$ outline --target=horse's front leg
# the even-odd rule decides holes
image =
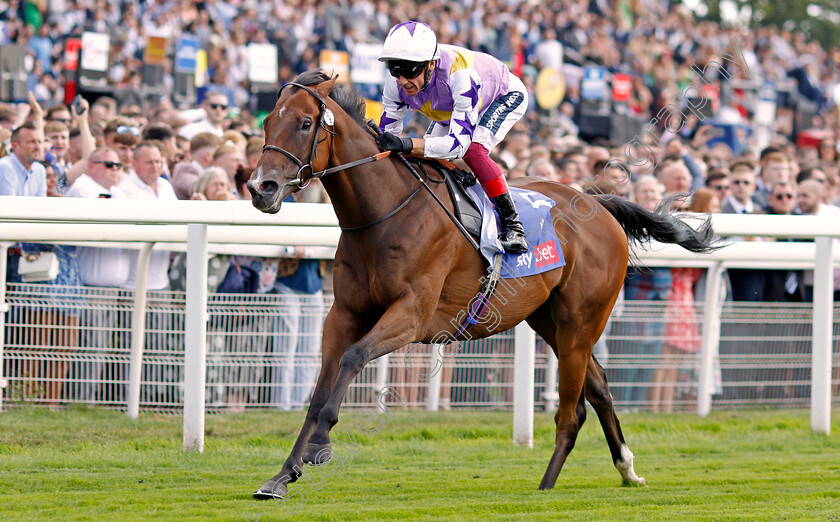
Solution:
[[[279,473],[264,483],[253,495],[256,499],[284,498],[287,491],[287,484],[295,481],[301,476],[304,464],[303,455],[307,443],[318,421],[319,414],[329,398],[334,387],[339,370],[339,361],[351,343],[360,338],[362,334],[352,315],[334,305],[328,314],[324,324],[322,348],[322,366],[307,413],[303,426],[290,454]]]
[[[416,302],[413,297],[405,297],[390,306],[377,323],[362,339],[348,347],[340,361],[338,377],[328,400],[320,412],[317,424],[304,453],[304,461],[318,464],[326,462],[332,458],[329,432],[338,421],[338,411],[350,384],[367,363],[383,355],[391,352],[416,340],[417,331]]]

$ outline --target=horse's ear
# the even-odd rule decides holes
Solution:
[[[326,99],[329,95],[333,88],[338,77],[337,75],[326,81],[319,84],[315,87],[315,90],[322,98]]]

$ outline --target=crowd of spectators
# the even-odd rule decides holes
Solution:
[[[840,48],[826,49],[800,34],[773,27],[729,27],[698,20],[687,8],[667,2],[557,0],[546,2],[491,0],[482,1],[326,0],[321,2],[241,0],[161,0],[137,2],[94,0],[0,0],[0,44],[26,45],[29,103],[0,104],[0,194],[99,198],[247,200],[244,186],[262,151],[261,123],[253,117],[245,48],[250,43],[273,43],[279,47],[278,82],[282,84],[302,71],[318,67],[321,49],[352,52],[355,44],[381,42],[392,25],[411,18],[431,24],[441,41],[487,52],[508,63],[532,93],[530,111],[502,145],[497,158],[509,177],[544,177],[588,191],[609,177],[611,190],[652,209],[663,196],[694,191],[705,196],[704,210],[745,213],[838,215],[840,119],[834,95],[840,84]],[[64,105],[63,42],[85,30],[111,34],[108,86],[142,92],[141,63],[148,36],[167,37],[171,55],[156,94],[120,102],[106,95],[74,106]],[[323,267],[294,248],[286,259],[224,258],[215,291],[293,294],[299,309],[320,293]],[[629,147],[606,136],[594,140],[580,132],[585,119],[580,86],[584,63],[632,76],[632,92],[622,111],[648,122],[646,139]],[[133,288],[137,256],[124,251],[59,248],[63,283]],[[735,270],[729,273],[732,300],[808,301],[813,293],[813,278],[808,272]],[[171,56],[176,38],[184,34],[195,34],[208,57],[207,86],[195,107],[175,106]],[[778,92],[765,143],[758,147],[756,132],[741,137],[741,147],[712,139],[713,123],[739,125],[755,131],[758,106],[736,80],[760,86],[772,81]],[[627,279],[639,299],[683,298],[698,274],[649,272]],[[564,72],[566,92],[558,108],[549,111],[537,106],[534,91],[538,72],[547,66]],[[699,78],[718,87],[732,83],[701,117],[687,109],[680,90],[698,78],[697,70],[710,72]],[[319,326],[303,320],[281,326],[302,335],[276,351],[308,354],[318,350],[308,340]],[[172,284],[170,253],[154,252],[150,268],[149,289],[166,289]],[[681,109],[685,117],[678,129],[666,128],[667,118],[653,118],[668,106]],[[724,51],[733,53],[735,41],[740,59],[721,70],[711,67]],[[300,403],[309,392],[306,386],[283,396],[277,403]],[[311,381],[313,375],[295,375],[291,366],[277,373],[277,380]],[[302,194],[314,201],[326,201],[316,186]],[[419,115],[408,128],[421,135],[425,123]],[[692,200],[677,200],[673,208],[690,209]],[[14,280],[16,263],[9,263],[9,275]],[[803,106],[811,108],[802,122]]]

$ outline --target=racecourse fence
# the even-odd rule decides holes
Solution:
[[[1,402],[12,391],[23,401],[33,397],[48,404],[65,402],[65,391],[58,381],[77,376],[70,367],[78,345],[82,314],[55,314],[44,301],[15,312],[6,300],[5,251],[18,240],[139,250],[138,265],[144,266],[153,250],[186,252],[187,304],[173,295],[146,293],[146,277],[137,277],[138,293],[124,295],[127,301],[133,296],[132,313],[109,317],[98,330],[121,336],[92,357],[117,391],[104,395],[92,376],[77,377],[97,390],[87,401],[107,400],[134,419],[142,409],[178,409],[176,397],[183,397],[184,448],[202,451],[208,398],[217,405],[212,409],[251,407],[253,395],[267,399],[252,404],[280,408],[303,407],[306,375],[317,367],[293,356],[291,378],[287,367],[266,377],[265,365],[287,363],[289,340],[275,330],[270,345],[276,357],[251,355],[264,325],[248,326],[257,330],[232,341],[208,320],[207,253],[272,257],[285,256],[285,245],[306,246],[315,259],[331,259],[341,235],[333,209],[325,204],[287,203],[278,215],[259,214],[248,202],[162,202],[90,200],[57,197],[48,207],[33,206],[26,197],[0,197],[0,359],[6,372],[6,319],[18,321],[22,332],[7,332],[24,339],[20,353],[14,350],[9,381],[0,374]],[[703,417],[716,405],[796,403],[801,394],[802,356],[781,355],[759,344],[780,332],[768,333],[775,320],[765,314],[794,317],[798,306],[761,304],[756,310],[744,305],[722,304],[723,273],[730,268],[813,270],[813,303],[802,307],[803,315],[811,314],[810,383],[811,426],[814,431],[829,434],[832,402],[837,402],[837,309],[832,297],[835,267],[840,267],[840,250],[832,245],[840,240],[840,230],[831,216],[712,215],[715,231],[725,237],[757,238],[753,241],[737,241],[709,255],[691,254],[673,245],[652,244],[638,254],[643,265],[657,267],[694,267],[707,269],[703,309],[697,316],[700,353],[681,353],[657,341],[658,333],[619,328],[635,304],[616,311],[616,330],[606,334],[629,344],[627,349],[613,340],[613,362],[605,361],[615,392],[629,387],[636,390],[618,406],[661,410],[690,409],[692,366],[698,367],[696,412]],[[551,410],[557,398],[553,355],[536,358],[534,332],[524,324],[515,329],[513,357],[496,339],[462,346],[456,356],[444,360],[446,371],[416,384],[405,367],[400,377],[400,352],[379,360],[357,380],[349,405],[370,404],[365,398],[390,383],[402,384],[411,404],[421,404],[423,390],[429,391],[427,408],[462,406],[507,407],[512,394],[515,444],[532,445],[535,398]],[[804,320],[798,327],[778,325],[797,351],[807,332]],[[130,337],[127,385],[125,377],[125,337]],[[660,310],[639,313],[658,323]],[[65,290],[76,301],[86,290]],[[184,355],[174,348],[183,334]],[[231,382],[245,373],[253,382]],[[639,373],[639,360],[649,360],[648,368]],[[620,358],[623,348],[631,353],[630,360]],[[207,345],[210,336],[217,335],[215,347]],[[214,387],[215,396],[206,396],[207,386]],[[224,353],[239,353],[232,363]],[[130,336],[125,332],[125,322],[131,322]],[[513,365],[513,387],[508,377]],[[486,394],[471,393],[482,388]]]
[[[59,287],[52,285],[9,283],[6,296],[5,349],[3,353],[4,401],[8,404],[89,404],[126,410],[134,291],[112,289]],[[207,358],[205,401],[208,411],[272,408],[303,409],[305,401],[293,402],[282,398],[308,395],[312,382],[295,382],[294,374],[315,374],[320,366],[320,349],[315,355],[284,352],[290,333],[283,330],[282,317],[295,311],[282,295],[211,294],[208,301]],[[714,361],[713,408],[772,407],[807,407],[810,403],[811,382],[812,304],[726,302],[721,312],[719,349]],[[664,353],[664,301],[625,301],[616,306],[604,337],[607,357],[600,353],[618,409],[666,411],[697,411],[699,352]],[[139,407],[145,411],[182,412],[184,400],[185,293],[148,291]],[[452,357],[444,357],[440,383],[440,408],[510,409],[513,405],[514,337],[511,330],[486,339],[460,343]],[[394,387],[410,407],[426,407],[433,382],[425,378],[432,364],[433,346],[417,346],[392,353],[384,364],[373,362],[356,379],[344,400],[347,407],[370,407],[382,383]],[[557,362],[542,341],[537,338],[534,398],[538,408],[554,409],[556,402],[556,380],[547,379]],[[833,405],[840,405],[840,359],[837,355],[840,332],[840,305],[834,305]],[[695,309],[698,325],[704,322],[702,302]],[[322,309],[327,311],[333,298],[324,296]],[[280,368],[294,366],[294,372],[280,372]]]

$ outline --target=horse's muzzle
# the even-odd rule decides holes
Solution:
[[[279,197],[280,193],[280,186],[277,182],[269,180],[258,182],[254,180],[249,180],[246,185],[252,197],[252,204],[260,211],[273,214],[279,212],[283,199]]]

